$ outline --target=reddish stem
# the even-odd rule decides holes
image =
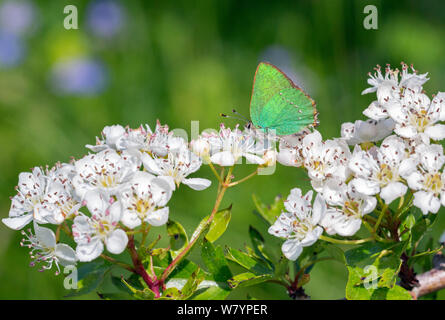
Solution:
[[[127,248],[129,249],[132,260],[134,267],[135,272],[140,275],[151,290],[155,293],[155,297],[158,298],[160,297],[160,288],[161,282],[157,280],[156,275],[153,275],[153,280],[150,276],[146,271],[141,261],[140,260],[134,244],[134,237],[131,235],[128,242]]]

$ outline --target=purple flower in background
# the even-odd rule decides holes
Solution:
[[[57,94],[66,95],[66,94],[81,95],[92,95],[97,94],[103,91],[107,84],[107,71],[105,67],[101,62],[94,60],[80,58],[82,59],[76,59],[60,62],[54,65],[51,75],[51,83]]]
[[[96,36],[105,38],[109,38],[113,36],[122,28],[124,21],[124,15],[122,7],[118,2],[110,0],[96,0],[91,3],[88,7],[87,12],[87,23],[89,27]]]
[[[6,32],[0,31],[0,67],[13,67],[19,65],[23,60],[25,54],[25,50],[24,45],[19,36]]]
[[[0,6],[0,29],[5,31],[17,35],[21,35],[25,33],[30,30],[35,20],[35,8],[33,4],[29,1],[11,0],[3,2]]]

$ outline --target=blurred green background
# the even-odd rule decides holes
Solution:
[[[365,118],[361,113],[375,97],[361,95],[361,91],[367,87],[367,74],[376,64],[400,66],[400,62],[413,63],[420,72],[429,72],[431,79],[425,87],[429,94],[445,89],[445,3],[441,1],[341,1],[337,0],[301,1],[145,1],[0,1],[0,213],[6,218],[19,173],[35,166],[53,165],[57,161],[68,162],[71,156],[79,158],[88,152],[83,145],[94,143],[104,126],[114,124],[136,126],[147,123],[154,128],[156,118],[174,128],[183,128],[189,133],[191,120],[200,120],[200,129],[217,128],[221,120],[218,113],[229,112],[234,107],[247,116],[254,70],[260,60],[267,60],[281,67],[314,98],[318,105],[320,124],[319,129],[325,138],[339,136],[341,123]],[[20,233],[12,231],[0,224],[0,299],[61,299],[67,292],[63,287],[63,276],[55,277],[52,271],[41,273],[29,266],[28,250],[19,247]],[[265,232],[266,228],[253,213],[252,192],[269,204],[278,193],[286,197],[291,188],[298,186],[305,190],[309,190],[309,182],[301,169],[279,166],[274,175],[257,177],[228,192],[224,201],[225,207],[233,202],[233,216],[228,231],[218,242],[240,248],[249,242],[247,232],[250,223]],[[190,233],[203,216],[210,212],[214,201],[216,185],[199,193],[183,186],[170,202],[171,217],[180,221]],[[347,274],[344,266],[328,261],[316,265],[306,291],[313,299],[337,299],[343,297]],[[245,298],[246,294],[265,299],[282,299],[288,297],[281,287],[271,284],[241,290],[232,294],[230,298]],[[63,8],[69,4],[76,4],[79,15],[79,30],[65,30]],[[378,9],[378,30],[367,30],[363,28],[364,6],[374,4]],[[443,209],[431,235],[437,240],[445,227],[445,215]],[[204,166],[195,176],[212,178],[209,168]],[[241,177],[253,168],[246,165],[234,173]],[[226,120],[226,124],[233,126],[235,120]],[[93,293],[86,298],[97,298]]]

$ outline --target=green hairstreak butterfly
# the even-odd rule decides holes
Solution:
[[[316,105],[310,96],[306,94],[303,90],[293,83],[291,79],[275,66],[265,62],[261,62],[258,66],[255,74],[250,105],[250,112],[252,124],[256,127],[265,131],[273,129],[277,135],[289,135],[297,133],[306,128],[316,127],[318,124]]]

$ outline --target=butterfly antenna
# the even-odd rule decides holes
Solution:
[[[238,112],[237,113],[236,109],[232,109],[232,113],[233,113],[238,116],[243,120],[247,122],[251,122],[250,121],[249,119]]]
[[[245,119],[240,117],[232,116],[234,115],[229,115],[222,113],[220,113],[220,116],[226,118],[234,119],[242,121],[245,121]]]

